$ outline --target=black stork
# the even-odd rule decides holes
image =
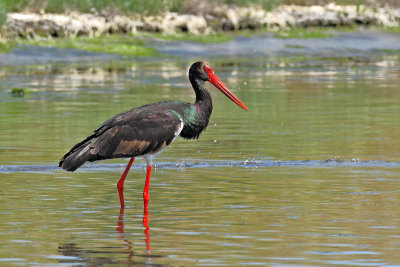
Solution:
[[[117,115],[108,120],[98,127],[91,135],[72,147],[70,151],[65,154],[59,162],[59,166],[68,171],[74,171],[86,162],[116,158],[131,158],[117,185],[119,193],[121,207],[124,207],[123,184],[135,157],[143,155],[147,164],[147,172],[143,196],[146,209],[149,199],[149,185],[153,159],[179,135],[186,139],[198,138],[202,131],[207,127],[212,110],[212,98],[205,86],[206,81],[210,82],[236,104],[247,111],[246,107],[226,86],[218,77],[210,66],[203,62],[196,62],[190,67],[189,78],[196,95],[196,100],[193,104],[174,100],[158,102],[135,108]]]

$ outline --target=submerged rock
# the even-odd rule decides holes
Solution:
[[[12,88],[11,91],[11,95],[14,97],[23,97],[28,95],[32,93],[33,91],[33,90],[26,88]]]

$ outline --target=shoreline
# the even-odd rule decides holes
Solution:
[[[320,27],[327,28],[368,26],[375,26],[384,28],[391,27],[400,27],[400,8],[357,6],[353,5],[343,6],[332,3],[324,6],[308,6],[282,5],[271,11],[267,11],[253,7],[238,7],[221,5],[213,11],[201,14],[181,14],[169,12],[156,16],[142,16],[138,15],[128,16],[117,15],[111,16],[102,16],[98,14],[82,14],[74,12],[67,14],[7,13],[7,23],[2,27],[0,35],[3,39],[3,43],[10,39],[21,38],[25,39],[46,38],[80,37],[81,36],[96,37],[104,35],[121,34],[134,35],[138,33],[159,33],[166,35],[181,33],[187,33],[195,35],[206,35],[224,32],[240,32],[244,30],[256,31],[261,30],[276,31],[300,28]]]
[[[112,52],[121,49],[126,49],[126,45],[116,36],[89,38],[85,37],[84,42],[80,42],[82,38],[73,41],[74,47],[63,46],[67,42],[71,42],[71,40],[60,38],[56,40],[41,40],[33,44],[25,43],[19,45],[7,53],[0,53],[0,68],[8,66],[59,64],[65,64],[103,62],[108,62],[107,64],[115,64],[110,62],[118,62],[122,64],[139,60],[161,60],[174,58],[174,60],[193,60],[218,61],[235,58],[240,59],[261,60],[266,64],[272,65],[276,64],[280,66],[306,60],[323,60],[339,58],[349,58],[348,62],[369,60],[368,58],[393,56],[397,59],[400,55],[400,34],[380,31],[366,30],[360,30],[352,32],[331,32],[331,36],[324,38],[279,38],[270,33],[261,34],[256,36],[242,36],[238,35],[229,41],[216,43],[209,43],[189,42],[184,40],[170,41],[155,40],[146,42],[142,48],[149,49],[152,54],[147,54],[140,58],[135,54],[127,54]],[[91,49],[84,47],[94,39],[100,39],[101,43]],[[137,47],[133,45],[131,49],[136,51]],[[112,46],[112,51],[107,49]]]

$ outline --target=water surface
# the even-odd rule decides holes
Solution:
[[[399,106],[400,62],[398,55],[369,55],[362,57],[291,58],[279,59],[257,57],[246,59],[207,58],[218,75],[250,109],[244,112],[215,89],[211,89],[214,101],[214,109],[208,129],[197,140],[187,141],[179,138],[157,158],[150,188],[151,197],[148,218],[143,216],[142,190],[144,185],[145,169],[143,159],[136,159],[125,184],[126,209],[120,212],[116,184],[126,165],[126,160],[105,161],[85,165],[74,174],[57,169],[57,161],[71,147],[112,115],[146,103],[170,99],[192,102],[195,98],[186,74],[191,61],[186,59],[90,63],[75,65],[45,65],[4,68],[0,69],[0,183],[2,190],[0,197],[0,265],[90,265],[229,265],[233,264],[256,265],[400,265],[400,212],[398,208],[400,183],[400,141]],[[11,96],[10,91],[14,86],[32,90],[23,97]]]

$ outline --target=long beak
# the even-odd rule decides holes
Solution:
[[[216,74],[210,74],[208,75],[209,79],[210,84],[211,83],[217,88],[231,100],[239,106],[247,111],[248,111],[247,107],[230,91],[224,83],[220,80]]]

